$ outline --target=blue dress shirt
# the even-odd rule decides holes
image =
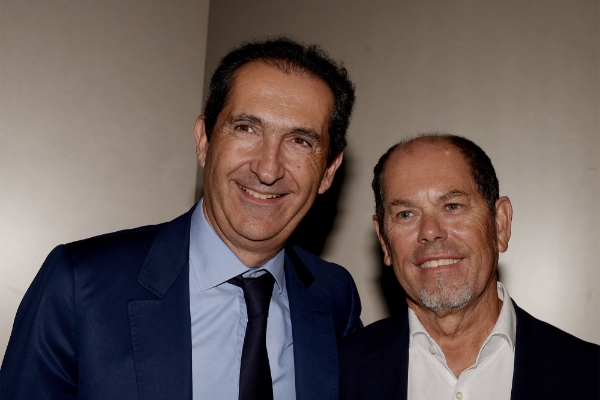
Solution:
[[[276,282],[270,304],[267,328],[267,350],[272,375],[274,400],[296,399],[292,331],[288,298],[285,282],[284,269],[284,251],[282,250],[272,259],[259,268],[247,268],[218,236],[207,221],[203,211],[202,199],[192,215],[190,234],[189,274],[192,354],[193,392],[194,400],[204,399],[237,400],[239,392],[239,381],[241,358],[247,319],[247,312],[242,289],[226,282],[235,276],[242,274],[246,277],[258,276],[266,271],[274,276]]]

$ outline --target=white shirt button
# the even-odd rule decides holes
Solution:
[[[253,272],[250,276],[251,278],[255,278],[257,274],[257,272]]]
[[[244,317],[242,320],[243,324],[247,324],[248,322],[248,317]]]
[[[430,352],[435,355],[437,353],[437,349],[436,348],[432,343],[429,348]]]
[[[463,399],[463,395],[462,392],[459,391],[455,393],[455,397],[457,400],[461,400]]]

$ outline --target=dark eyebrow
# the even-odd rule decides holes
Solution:
[[[442,203],[453,199],[462,198],[468,198],[469,196],[467,193],[460,190],[452,190],[439,196],[437,200]],[[389,205],[391,207],[406,207],[408,208],[416,206],[415,203],[408,199],[401,198],[399,199],[390,200]]]
[[[392,207],[414,207],[415,205],[416,204],[407,199],[394,199],[389,202],[389,206]]]
[[[301,136],[305,136],[313,139],[320,142],[321,136],[316,130],[308,128],[293,128],[292,130],[291,128],[291,133],[299,134]]]
[[[240,122],[244,122],[251,123],[257,125],[261,125],[261,127],[263,123],[260,118],[256,116],[243,113],[242,114],[234,115],[229,115],[226,120],[226,124],[228,124],[228,125]]]
[[[226,125],[232,125],[236,123],[243,122],[261,126],[265,126],[263,122],[258,116],[242,113],[241,114],[228,116],[225,122]],[[315,130],[310,128],[298,127],[293,127],[288,132],[297,134],[311,138],[319,142],[322,136]]]
[[[470,195],[465,192],[460,190],[452,190],[450,191],[445,193],[438,197],[438,201],[443,203],[453,199],[462,198],[468,198],[469,196]]]

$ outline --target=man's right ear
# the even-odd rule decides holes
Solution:
[[[383,260],[385,265],[390,266],[392,265],[390,250],[387,244],[387,242],[383,233],[383,229],[382,222],[378,221],[377,215],[373,215],[373,220],[375,229],[383,252],[384,258]]]
[[[205,119],[204,115],[200,115],[197,119],[195,124],[194,131],[196,142],[196,148],[197,158],[199,163],[201,167],[204,167],[209,144],[207,134],[206,135]]]

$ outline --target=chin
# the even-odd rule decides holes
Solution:
[[[423,306],[433,311],[448,310],[454,310],[459,309],[467,305],[473,297],[473,292],[471,287],[469,284],[465,284],[458,287],[449,287],[443,284],[435,288],[431,289],[420,288],[418,294],[419,301],[423,304]]]

